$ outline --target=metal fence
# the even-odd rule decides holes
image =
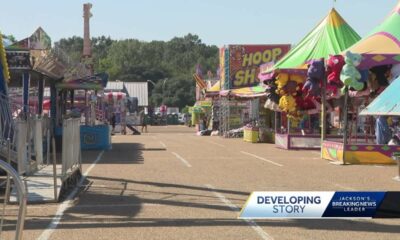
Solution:
[[[43,120],[41,119],[33,118],[35,119],[31,119],[32,130],[33,136],[33,150],[35,157],[37,166],[38,165],[42,165],[43,163]]]
[[[16,129],[15,128],[16,136],[16,149],[19,149],[16,152],[16,157],[18,165],[18,171],[20,174],[27,173],[31,173],[37,169],[37,167],[44,164],[44,147],[43,143],[44,137],[48,135],[48,128],[46,119],[39,119],[35,117],[32,117],[27,120],[18,119],[15,121]],[[48,150],[45,157],[48,158]],[[49,148],[48,141],[46,147]],[[34,162],[30,162],[34,159]]]
[[[80,118],[73,118],[71,119],[67,119],[63,121],[62,148],[62,174],[63,178],[67,177],[69,172],[73,172],[76,168],[80,168],[81,160],[81,155],[80,132]]]
[[[14,145],[15,141],[14,135],[15,131],[15,125],[13,120],[13,116],[11,108],[11,105],[8,96],[1,94],[0,95],[0,148],[1,146],[0,152],[4,153],[6,149],[5,150],[6,143],[9,139],[10,140],[12,145]]]
[[[17,153],[17,157],[18,169],[19,174],[22,174],[28,171],[29,171],[29,167],[28,152],[27,148],[28,134],[28,125],[27,121],[23,120],[19,120],[15,122],[16,126],[16,149],[18,149]]]
[[[40,164],[43,162],[43,152],[42,140],[43,134],[37,134],[41,131],[43,131],[42,121],[37,118],[35,107],[24,106],[21,104],[14,101],[9,97],[3,94],[0,94],[0,155],[4,157],[7,150],[5,144],[9,142],[11,146],[11,161],[18,163],[18,172],[21,174],[27,172],[31,154],[36,157]],[[32,149],[32,154],[29,150]],[[27,110],[25,113],[23,109]],[[31,141],[34,145],[30,144]]]
[[[17,220],[15,236],[15,240],[21,240],[22,238],[24,226],[26,211],[27,195],[26,188],[24,182],[20,178],[18,174],[11,166],[11,165],[1,160],[0,161],[0,168],[7,172],[7,178],[6,191],[2,211],[2,217],[0,221],[0,239],[3,227],[6,207],[8,199],[9,194],[11,190],[10,176],[12,179],[15,187],[16,187],[18,195],[19,206]]]

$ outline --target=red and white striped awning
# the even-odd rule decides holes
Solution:
[[[126,94],[122,92],[107,92],[109,93],[104,93],[104,100],[107,101],[118,101],[122,100],[126,98]]]

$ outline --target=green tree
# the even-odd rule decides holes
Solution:
[[[5,34],[1,35],[4,37],[2,38],[5,38],[9,40],[10,42],[15,43],[17,41],[14,35],[3,35]]]
[[[82,37],[75,36],[68,38],[64,39],[60,39],[60,41],[56,42],[55,43],[55,48],[59,48],[65,52],[73,62],[78,62],[82,59],[81,58],[83,47],[83,41]]]
[[[110,80],[133,81],[138,81],[142,82],[150,80],[156,83],[156,87],[150,87],[151,101],[156,105],[164,103],[169,106],[182,107],[194,104],[195,84],[192,78],[196,65],[200,64],[205,74],[208,70],[215,72],[218,65],[218,48],[215,46],[209,46],[203,43],[197,35],[187,34],[186,36],[173,38],[169,41],[157,41],[145,42],[134,39],[116,40],[103,36],[92,39],[92,49],[95,72],[107,72],[110,76]],[[61,40],[54,44],[65,51],[73,61],[80,61],[83,44],[83,38],[74,36],[73,37]],[[160,82],[164,83],[165,78],[169,78],[164,87],[159,86]]]
[[[191,77],[185,76],[178,76],[169,78],[165,81],[158,81],[158,82],[153,90],[153,93],[151,99],[152,104],[156,106],[163,104],[170,106],[178,107],[182,109],[187,105],[193,105],[195,101],[195,85]]]
[[[82,54],[83,48],[83,38],[77,36],[73,36],[73,37],[65,39],[61,39],[61,40],[55,43],[55,46],[63,50],[69,56],[72,61],[77,62],[81,61]],[[92,56],[95,70],[99,70],[100,60],[106,58],[108,54],[109,49],[112,44],[114,40],[109,37],[102,36],[91,39],[92,47]]]

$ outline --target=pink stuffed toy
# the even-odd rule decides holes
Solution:
[[[338,89],[340,89],[343,87],[343,83],[340,79],[340,74],[342,69],[345,64],[344,56],[340,55],[330,55],[329,59],[327,61],[327,90],[328,94],[336,95],[338,93]]]

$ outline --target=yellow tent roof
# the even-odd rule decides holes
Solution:
[[[221,89],[221,85],[220,81],[217,81],[211,88],[207,89],[207,92],[219,92]]]
[[[0,31],[0,63],[1,65],[3,70],[0,74],[2,74],[6,82],[8,82],[10,77],[9,73],[8,64],[6,58],[6,53],[4,48],[2,35]]]

